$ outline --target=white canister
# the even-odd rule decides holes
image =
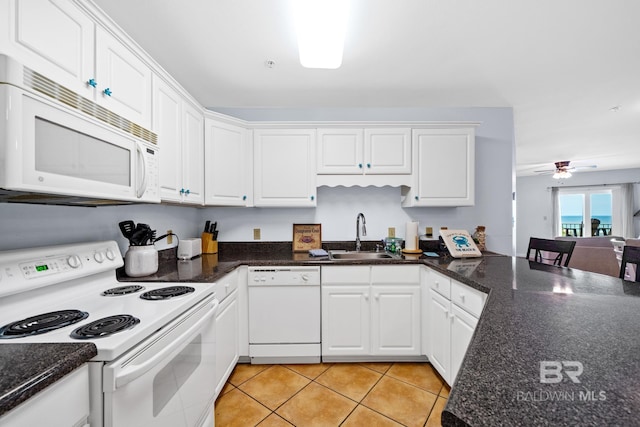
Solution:
[[[156,273],[158,269],[158,253],[156,249],[153,245],[146,245],[144,246],[129,246],[129,247],[125,255],[125,271],[128,276],[133,277],[141,277]]]

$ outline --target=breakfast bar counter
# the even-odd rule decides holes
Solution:
[[[404,257],[377,260],[336,262],[293,253],[285,247],[274,246],[267,251],[252,252],[249,245],[244,249],[194,258],[196,276],[180,278],[175,261],[166,263],[151,280],[214,281],[241,265],[293,265],[424,264],[463,283],[488,294],[485,306],[442,415],[442,422],[444,426],[545,425],[640,425],[640,355],[640,284],[594,273],[539,264],[520,258],[486,254],[471,267],[459,268],[460,263],[447,255],[438,258]]]

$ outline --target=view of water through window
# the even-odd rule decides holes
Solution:
[[[563,236],[583,236],[610,235],[612,227],[612,194],[609,190],[605,192],[593,192],[560,194],[559,199],[562,233]]]

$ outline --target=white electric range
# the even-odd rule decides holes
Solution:
[[[89,363],[91,426],[191,426],[213,425],[213,406],[215,375],[215,329],[213,324],[218,304],[214,284],[148,283],[117,282],[115,270],[124,264],[116,241],[107,241],[0,252],[0,343],[50,343],[91,342],[96,345],[98,353]],[[43,422],[51,414],[43,414]]]

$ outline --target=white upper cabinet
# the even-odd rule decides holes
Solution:
[[[408,128],[382,128],[378,129],[364,129],[365,148],[364,153],[364,169],[366,174],[410,174],[412,169],[411,160],[411,130]]]
[[[152,91],[151,87],[152,75],[150,67],[124,43],[95,22],[73,2],[61,0],[13,0],[9,5],[9,31],[0,38],[2,50],[23,64],[51,80],[144,128],[151,127]]]
[[[93,21],[69,1],[59,0],[13,0],[2,2],[2,14],[7,20],[2,23],[0,48],[18,61],[67,88],[85,97],[92,99],[94,90],[88,83],[90,79],[95,79],[95,44],[94,39],[95,25]]]
[[[259,207],[316,207],[316,164],[315,160],[316,152],[315,139],[316,133],[315,129],[255,129],[254,134],[254,206]]]
[[[413,164],[414,170],[412,187],[403,190],[403,206],[469,206],[474,205],[475,171],[475,133],[473,128],[452,129],[413,129]]]
[[[249,144],[249,131],[243,128],[219,122],[210,118],[205,118],[205,204],[223,206],[250,206],[252,202],[252,191],[250,191],[252,184],[253,160],[250,155]]]
[[[151,125],[151,91],[152,73],[150,68],[130,50],[114,37],[101,27],[97,26],[96,31],[96,78],[97,84],[96,101],[109,110],[129,119],[135,123],[147,128]]]
[[[154,96],[153,129],[158,136],[158,144],[163,154],[160,158],[160,193],[163,201],[197,204],[203,204],[204,198],[204,178],[203,174],[204,164],[203,158],[204,150],[204,123],[203,113],[188,102],[173,88],[159,78],[154,76]]]
[[[318,184],[331,186],[342,185],[409,185],[412,167],[411,160],[411,129],[407,128],[342,128],[318,129],[318,145],[317,156]]]
[[[192,204],[204,204],[204,119],[203,112],[198,108],[185,100],[183,102],[183,126],[182,147],[183,163],[182,161],[183,175],[183,184],[185,191],[182,201]]]
[[[318,174],[362,174],[364,170],[364,146],[363,129],[317,129],[318,142],[317,159],[317,170]]]

